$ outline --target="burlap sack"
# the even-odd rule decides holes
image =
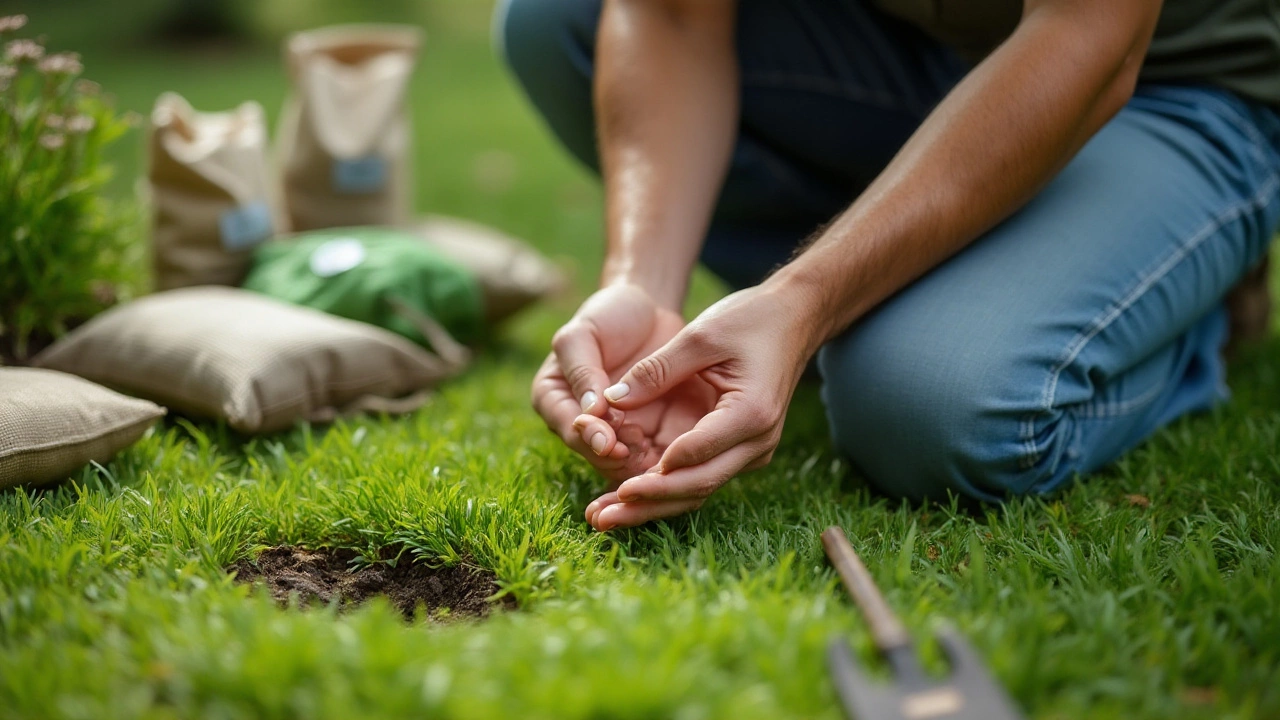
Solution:
[[[298,419],[325,423],[340,414],[362,411],[409,412],[425,402],[427,389],[458,371],[460,362],[445,360],[388,331],[366,324],[334,317],[315,310],[286,304],[245,290],[203,286],[155,294],[108,311],[73,332],[35,358],[36,365],[75,374],[163,404],[184,414],[225,419],[232,428],[247,433],[270,432],[291,427]]]
[[[266,160],[267,135],[262,107],[251,101],[228,113],[198,113],[179,95],[167,93],[159,98],[151,116],[149,171],[148,175],[153,215],[152,238],[156,287],[161,290],[204,284],[238,285],[247,271],[252,248],[274,234],[276,222],[273,214]]]
[[[151,402],[127,397],[82,379],[54,371],[28,368],[0,368],[0,489],[22,484],[40,484],[64,479],[91,461],[105,463],[121,450],[133,444],[165,411]]]
[[[565,284],[565,277],[558,267],[527,244],[501,232],[474,222],[443,216],[427,216],[405,227],[475,275],[479,280],[484,293],[486,320],[491,323],[499,322],[525,307],[562,289]]]
[[[408,220],[411,200],[410,132],[405,105],[406,92],[421,41],[420,31],[410,26],[354,25],[334,27],[296,34],[287,41],[286,58],[294,88],[282,114],[279,141],[280,163],[283,170],[283,200],[292,231],[364,225],[395,225]]]

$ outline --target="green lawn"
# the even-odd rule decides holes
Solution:
[[[112,462],[54,490],[0,492],[0,718],[237,717],[359,718],[374,717],[766,718],[840,716],[822,662],[827,638],[843,633],[870,659],[869,635],[824,562],[817,534],[829,524],[842,525],[908,625],[923,636],[944,617],[962,628],[1029,715],[1041,718],[1280,717],[1280,365],[1280,333],[1233,366],[1236,401],[1220,412],[1179,423],[1103,474],[1049,502],[1022,501],[975,516],[951,508],[902,506],[874,495],[830,449],[815,386],[802,386],[772,467],[733,482],[693,517],[605,536],[591,532],[581,515],[599,484],[527,408],[528,384],[554,330],[590,286],[600,254],[599,188],[558,151],[524,105],[488,50],[486,2],[438,0],[424,14],[430,42],[413,91],[421,208],[477,218],[520,235],[577,270],[576,294],[524,315],[505,330],[477,366],[410,418],[358,420],[245,442],[216,426],[169,422]],[[279,610],[266,595],[232,583],[223,568],[275,544],[350,547],[370,558],[392,546],[432,564],[468,563],[491,570],[520,607],[478,623],[406,622],[380,601],[353,612]],[[255,97],[275,112],[285,89],[275,50],[138,51],[105,36],[75,10],[53,2],[45,32],[82,38],[89,72],[133,110],[145,111],[160,91],[174,88],[209,109]],[[129,189],[140,166],[140,141],[119,156],[121,193]],[[717,285],[704,277],[697,282],[695,305],[714,300]]]

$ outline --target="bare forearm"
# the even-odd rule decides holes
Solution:
[[[735,0],[609,0],[605,4],[599,30],[595,100],[606,200],[607,253],[601,285],[623,282],[639,283],[662,305],[679,311],[724,177],[735,138],[738,101],[737,67],[733,41]]]
[[[1084,3],[1049,2],[1031,8],[1018,31],[947,96],[875,182],[807,251],[768,282],[806,297],[810,350],[834,336],[880,302],[956,252],[1021,207],[1052,178],[1129,97],[1159,9],[1159,2],[1147,2],[1125,19],[1129,31],[1115,30],[1115,18],[1101,14],[1096,28],[1073,13]]]

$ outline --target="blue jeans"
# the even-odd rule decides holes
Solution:
[[[1140,86],[1134,97],[1038,196],[1012,217],[867,315],[819,352],[824,399],[835,444],[869,480],[888,493],[913,498],[945,496],[948,491],[986,500],[1050,491],[1108,463],[1175,418],[1227,398],[1220,350],[1228,328],[1221,298],[1265,252],[1280,219],[1280,115],[1221,90],[1192,86]],[[758,282],[814,230],[844,208],[878,173],[931,109],[968,70],[958,58],[919,32],[854,0],[742,0],[737,35],[742,99],[739,135],[732,163],[701,258],[710,269],[738,288]],[[532,102],[567,148],[588,166],[597,168],[590,84],[600,0],[507,0],[494,20],[498,45]]]

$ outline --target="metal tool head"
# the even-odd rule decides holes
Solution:
[[[984,668],[978,656],[960,636],[949,628],[939,632],[937,638],[949,661],[949,675],[940,679],[929,677],[920,665],[907,629],[896,617],[875,584],[873,578],[840,528],[832,526],[822,533],[823,546],[842,581],[867,621],[874,643],[891,668],[889,683],[876,682],[860,669],[846,642],[840,639],[833,640],[828,650],[828,664],[835,687],[851,720],[1013,720],[1021,717],[1013,703]]]
[[[845,639],[832,639],[827,654],[829,671],[847,716],[852,720],[1020,720],[1022,716],[1004,691],[985,669],[979,657],[959,634],[948,628],[938,631],[937,638],[949,661],[949,674],[941,679],[913,673],[908,677],[901,677],[896,670],[888,681],[879,681],[869,676],[858,664]]]

